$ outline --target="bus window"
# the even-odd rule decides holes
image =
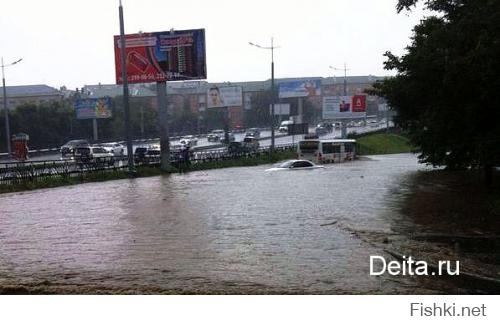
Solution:
[[[319,142],[317,141],[301,141],[299,144],[299,148],[301,152],[306,153],[314,153],[317,149],[318,151]]]
[[[340,153],[340,146],[339,144],[335,144],[331,142],[323,142],[322,145],[322,152],[323,154],[327,154]]]
[[[344,146],[345,150],[344,148],[345,152],[353,152],[354,150],[354,144],[352,143],[345,143]]]

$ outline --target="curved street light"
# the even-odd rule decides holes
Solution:
[[[281,48],[278,46],[274,46],[274,42],[272,37],[271,39],[271,46],[269,47],[262,46],[258,44],[256,44],[252,42],[247,42],[250,44],[249,45],[262,49],[267,50],[271,50],[271,91],[272,95],[271,112],[271,144],[270,153],[272,154],[274,153],[275,143],[274,120],[275,95],[274,76],[274,49]]]
[[[347,69],[346,67],[346,63],[344,63],[344,68],[338,68],[331,66],[329,66],[329,68],[335,70],[340,71],[344,71],[344,96],[347,96],[347,89],[346,72],[351,69]]]
[[[10,157],[11,152],[10,133],[9,117],[7,103],[7,98],[5,80],[4,68],[7,67],[14,65],[22,61],[23,59],[21,58],[9,64],[4,65],[3,58],[2,56],[1,61],[2,75],[3,93],[3,97],[5,124],[6,134],[7,148],[7,152]]]

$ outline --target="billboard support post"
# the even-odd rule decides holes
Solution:
[[[343,139],[347,138],[347,126],[345,121],[342,121],[341,128],[341,138]],[[344,63],[344,96],[347,96],[347,78],[346,71],[347,73],[346,63]]]
[[[93,120],[93,137],[94,141],[97,141],[98,139],[98,127],[97,120],[95,117]]]
[[[345,121],[342,121],[341,124],[341,138],[344,139],[347,137],[347,126]]]
[[[140,123],[141,137],[144,138],[144,108],[141,104],[140,111]]]
[[[298,100],[298,112],[297,123],[303,123],[303,97],[299,97]]]
[[[127,76],[126,58],[125,49],[125,36],[124,29],[123,8],[120,0],[119,7],[120,35],[120,42],[121,64],[122,69],[123,89],[124,112],[125,126],[126,140],[127,146],[128,168],[129,174],[131,175],[135,173],[134,161],[133,152],[132,141],[130,129],[130,119],[129,96],[129,92]]]
[[[161,170],[168,171],[170,167],[170,158],[169,139],[168,116],[167,84],[167,81],[161,81],[157,83],[157,95],[159,115],[160,146],[161,154],[160,158],[161,160]]]

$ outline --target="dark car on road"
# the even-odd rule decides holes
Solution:
[[[260,130],[257,128],[250,128],[249,130],[248,128],[246,135],[247,137],[251,137],[259,139],[260,137]]]
[[[244,147],[242,142],[232,141],[234,142],[230,142],[227,149],[229,154],[234,155],[241,154],[246,152],[246,148]]]
[[[136,163],[144,161],[144,159],[145,155],[148,150],[148,147],[137,147],[135,150],[134,155],[134,159]]]
[[[159,162],[160,161],[161,151],[160,147],[156,145],[151,145],[153,146],[143,147],[137,147],[134,154],[135,162],[138,163],[146,163],[146,164]]]
[[[88,140],[80,139],[78,140],[72,140],[63,145],[60,150],[62,157],[64,157],[73,156],[77,147],[90,147],[90,144]]]
[[[246,152],[253,152],[258,150],[260,145],[258,139],[257,139],[253,137],[248,137],[248,136],[244,138],[243,143],[243,147],[245,148]]]
[[[228,142],[230,143],[235,141],[235,137],[233,133],[229,132],[228,133],[228,140],[229,140]],[[220,141],[225,144],[227,143],[225,139],[225,135],[224,134]]]
[[[220,141],[220,139],[219,135],[218,135],[214,133],[211,133],[207,135],[207,140],[210,142],[216,142]]]
[[[319,124],[318,124],[315,130],[316,135],[320,136],[323,135],[333,132],[334,128],[333,124],[332,123],[324,122]]]

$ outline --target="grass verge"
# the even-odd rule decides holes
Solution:
[[[409,142],[409,139],[401,135],[388,133],[378,133],[362,136],[357,137],[358,155],[367,155],[386,154],[407,153],[412,151],[412,147]]]

